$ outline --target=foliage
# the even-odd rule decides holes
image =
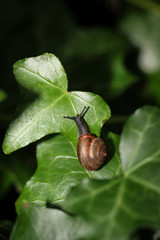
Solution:
[[[1,28],[2,36],[1,41],[2,51],[1,66],[2,64],[0,94],[0,126],[2,147],[4,153],[0,152],[0,180],[1,186],[0,193],[1,207],[0,238],[13,240],[38,239],[93,239],[106,239],[119,240],[148,239],[145,234],[149,233],[150,239],[159,239],[160,224],[159,204],[160,200],[159,176],[160,146],[160,112],[159,105],[160,101],[159,38],[160,7],[158,1],[148,1],[127,0],[123,2],[101,1],[91,7],[78,6],[82,15],[73,14],[74,3],[69,5],[63,0],[49,1],[45,4],[40,0],[38,6],[33,2],[22,2],[9,0],[3,4],[1,17],[6,26]],[[80,164],[77,157],[78,132],[74,122],[63,117],[66,116],[75,116],[81,112],[84,106],[89,107],[84,117],[92,133],[98,136],[102,135],[107,147],[107,156],[105,165],[99,171],[87,171]],[[10,217],[10,207],[13,203],[14,199],[9,195],[13,190],[16,194],[16,207],[17,219]],[[104,17],[102,24],[91,23],[87,25],[97,13],[99,5],[103,5],[99,21]],[[13,71],[16,82],[15,84],[10,67],[14,61]],[[20,99],[17,82],[20,88],[21,94]],[[4,208],[9,210],[2,214]],[[16,13],[8,9],[16,9]]]
[[[23,94],[25,99],[24,104],[22,101],[17,112],[15,121],[10,126],[3,143],[3,149],[5,153],[10,153],[30,143],[39,139],[48,134],[60,132],[73,140],[73,142],[77,141],[77,136],[74,129],[70,129],[68,122],[63,117],[67,115],[76,115],[82,110],[85,104],[90,108],[90,114],[94,115],[90,124],[91,131],[98,136],[103,122],[110,117],[110,112],[109,108],[100,97],[94,94],[82,92],[67,92],[67,77],[59,61],[54,55],[47,53],[35,58],[30,58],[19,61],[14,65],[14,73],[17,80],[24,88],[34,92],[30,94],[25,91]],[[37,98],[34,102],[33,98]],[[22,110],[24,114],[21,114]]]
[[[127,122],[124,128],[119,145],[119,141],[117,136],[109,133],[108,140],[110,139],[114,147],[113,155],[108,159],[109,163],[105,165],[102,169],[96,172],[89,172],[82,168],[77,158],[76,149],[75,132],[72,126],[70,129],[66,119],[63,119],[63,115],[67,115],[71,116],[79,113],[75,110],[78,105],[81,110],[84,103],[91,107],[86,114],[86,120],[93,133],[99,133],[101,126],[105,119],[109,119],[110,113],[109,108],[99,96],[90,93],[74,92],[66,92],[67,79],[63,68],[57,58],[53,55],[48,53],[41,56],[20,61],[15,64],[15,75],[18,81],[26,88],[33,91],[38,96],[32,104],[29,95],[26,96],[30,104],[21,105],[19,109],[24,112],[18,111],[19,117],[10,126],[3,143],[4,150],[8,153],[26,145],[50,133],[61,132],[67,136],[55,135],[37,145],[37,149],[38,167],[36,172],[26,185],[16,205],[19,216],[11,239],[26,239],[33,235],[30,222],[25,227],[27,230],[25,236],[21,237],[21,225],[28,214],[31,220],[35,217],[31,215],[30,210],[34,214],[34,205],[28,208],[32,202],[44,206],[58,204],[61,208],[67,210],[61,221],[65,224],[67,212],[74,214],[80,217],[79,228],[79,232],[84,234],[82,226],[86,225],[83,219],[87,220],[89,234],[87,230],[83,238],[93,237],[96,239],[103,239],[110,238],[115,239],[126,238],[133,231],[135,227],[145,224],[158,227],[160,217],[157,213],[159,204],[159,178],[158,169],[160,153],[159,151],[160,143],[159,139],[160,129],[159,119],[160,115],[160,110],[155,107],[145,107],[138,110],[133,115]],[[50,222],[48,223],[48,217],[43,219],[43,224],[48,225],[53,224],[56,214],[53,209]],[[68,231],[72,239],[74,239],[75,229]],[[53,231],[51,226],[46,233],[53,237]],[[100,226],[104,231],[99,232]],[[74,221],[70,215],[70,221]],[[149,173],[154,171],[155,175]],[[87,114],[90,118],[87,121]],[[90,114],[94,115],[94,120]],[[42,223],[40,219],[39,227]],[[38,240],[38,236],[33,238]],[[154,135],[154,144],[152,144],[153,140]],[[79,238],[78,234],[75,239]],[[35,210],[35,214],[39,210]]]

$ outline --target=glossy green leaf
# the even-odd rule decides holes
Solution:
[[[87,177],[98,179],[108,179],[121,174],[121,167],[119,154],[118,150],[119,144],[119,138],[117,135],[110,133],[107,139],[108,151],[108,157],[107,161],[110,161],[103,168],[97,171],[88,171],[83,168],[79,162],[77,156],[77,152],[76,148],[70,140],[66,137],[61,135],[57,135],[46,140],[41,143],[37,145],[37,151],[38,167],[35,173],[31,179],[27,183],[22,194],[20,196],[16,203],[18,212],[21,204],[33,202],[45,206],[47,202],[51,203],[55,203],[60,202],[64,200],[66,195],[69,191],[71,187],[76,185],[83,179]]]
[[[85,239],[86,235],[90,236],[90,228],[86,221],[82,220],[77,216],[71,216],[59,210],[55,209],[48,209],[32,204],[28,206],[26,205],[21,208],[20,214],[17,220],[12,233],[11,240],[26,240],[30,239],[37,240],[67,240],[65,239],[72,240],[77,240],[81,239],[81,240]]]
[[[159,210],[160,202],[160,189],[159,185],[160,179],[160,120],[160,109],[156,107],[146,106],[136,111],[128,120],[124,128],[120,142],[120,152],[122,164],[123,175],[117,178],[99,181],[86,179],[80,184],[72,189],[63,205],[67,211],[83,216],[95,225],[94,226],[95,236],[99,239],[113,239],[111,240],[127,239],[129,234],[137,228],[145,225],[156,228],[160,228],[160,214]],[[102,231],[99,233],[98,229]]]
[[[143,173],[144,168],[152,162],[152,166],[158,163],[160,155],[160,120],[159,122],[160,115],[160,111],[158,107],[147,106],[143,108],[136,111],[135,113],[126,124],[121,137],[120,150],[122,165],[123,172],[127,175],[139,171],[140,168]],[[154,173],[151,171],[151,175]],[[126,148],[127,145],[127,150]]]
[[[68,92],[67,87],[68,83],[66,74],[59,60],[52,54],[44,53],[46,54],[36,57],[24,59],[19,61],[14,64],[14,74],[22,89],[22,97],[20,105],[16,113],[15,119],[11,124],[6,134],[3,144],[3,149],[5,153],[9,153],[29,144],[41,138],[46,135],[53,133],[61,133],[67,136],[73,143],[77,143],[77,130],[75,124],[67,119],[64,119],[63,116],[74,116],[80,113],[84,106],[90,107],[86,115],[85,113],[85,118],[92,132],[98,136],[104,121],[110,117],[110,110],[108,106],[101,97],[95,94],[84,92]]]

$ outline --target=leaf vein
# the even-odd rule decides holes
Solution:
[[[34,72],[27,68],[21,66],[20,68],[19,66],[19,69],[23,69],[23,70],[32,74],[37,77],[37,76],[44,82],[52,86],[53,87],[60,89],[62,91],[64,91],[62,88],[56,85],[55,84],[44,77],[43,77],[39,74]]]
[[[149,189],[160,194],[160,187],[153,184],[154,183],[148,182],[145,180],[141,178],[135,177],[137,176],[130,175],[128,178],[134,182],[135,182],[143,186],[144,186]]]
[[[45,109],[41,109],[43,110],[37,114],[39,115],[34,115],[36,116],[32,119],[31,123],[30,123],[24,128],[22,130],[19,134],[20,135],[18,135],[12,140],[10,144],[14,144],[12,143],[14,142],[18,139],[19,139],[22,134],[34,124],[32,123],[35,123],[39,117],[43,115],[49,108],[54,106],[58,101],[64,97],[64,94],[60,97],[54,102],[46,108]]]

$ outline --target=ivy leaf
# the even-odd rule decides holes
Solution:
[[[100,181],[87,179],[72,189],[69,194],[63,205],[66,210],[73,213],[81,215],[94,225],[93,230],[97,239],[113,239],[111,240],[127,239],[128,235],[136,228],[145,225],[156,228],[160,228],[160,215],[159,211],[160,199],[160,189],[159,185],[160,179],[160,172],[159,168],[160,164],[160,109],[156,107],[146,106],[136,111],[127,122],[124,128],[120,142],[120,152],[122,164],[123,174],[122,176],[108,180],[104,180]],[[98,232],[100,228],[102,232]]]
[[[71,187],[77,185],[83,179],[87,177],[98,179],[108,179],[114,176],[117,176],[121,174],[121,165],[120,165],[118,148],[119,144],[119,137],[111,132],[107,138],[108,148],[108,159],[109,163],[107,164],[101,169],[97,171],[88,171],[83,168],[79,162],[77,155],[77,149],[70,140],[66,137],[61,135],[57,135],[46,140],[41,143],[37,145],[37,151],[38,167],[35,173],[31,179],[27,183],[22,193],[16,203],[17,213],[22,204],[33,202],[45,206],[47,202],[52,203],[56,203],[60,202],[64,200]]]
[[[66,74],[60,62],[53,54],[46,53],[37,57],[24,59],[19,61],[14,64],[14,74],[22,89],[22,97],[21,102],[16,113],[15,119],[11,124],[5,136],[3,144],[3,151],[7,154],[27,145],[51,133],[61,133],[68,137],[73,143],[77,143],[77,130],[75,124],[67,119],[64,119],[63,116],[74,116],[80,113],[85,105],[90,108],[86,115],[85,113],[85,118],[92,132],[98,136],[99,136],[101,128],[105,120],[110,117],[110,110],[107,104],[98,95],[86,92],[67,92],[68,83]]]
[[[58,239],[64,240],[66,239],[71,240],[86,239],[83,237],[90,234],[90,228],[86,221],[82,220],[76,216],[70,216],[63,212],[59,210],[55,209],[49,209],[43,208],[37,205],[31,204],[29,206],[21,207],[19,218],[17,220],[10,238],[12,240],[25,240],[29,239],[40,240],[38,239],[45,240],[60,240]]]
[[[159,161],[160,151],[160,139],[159,135],[160,131],[160,124],[159,120],[160,116],[160,110],[156,107],[147,106],[137,111],[127,123],[125,127],[121,138],[120,147],[120,151],[122,163],[122,168],[124,173],[128,175],[132,173],[137,175],[137,172],[144,170],[148,164],[152,163],[152,165]],[[151,170],[151,175],[153,173]],[[127,145],[127,150],[126,148]]]

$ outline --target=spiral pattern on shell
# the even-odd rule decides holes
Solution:
[[[97,138],[92,134],[88,133],[81,136],[80,136],[77,149],[78,157],[81,164],[84,168],[88,170],[93,171],[100,169],[103,165],[105,161],[106,155],[107,155],[106,146],[102,138]]]

